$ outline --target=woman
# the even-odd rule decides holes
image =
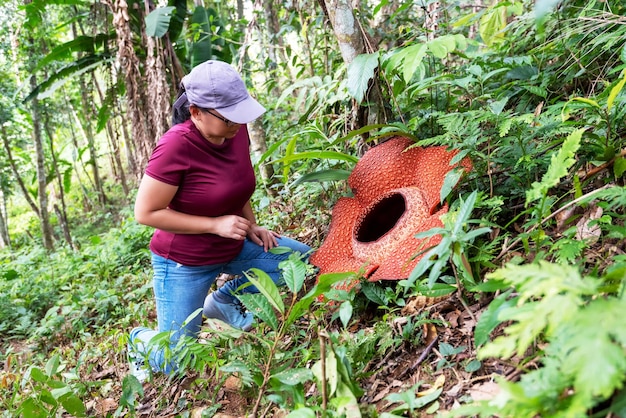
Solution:
[[[247,331],[252,327],[253,315],[245,310],[236,296],[238,292],[258,292],[254,286],[238,289],[249,281],[241,274],[254,267],[265,271],[276,283],[280,282],[278,264],[287,258],[288,254],[275,254],[267,250],[277,246],[284,246],[302,254],[310,252],[308,246],[257,225],[250,201],[255,188],[255,177],[249,154],[249,137],[245,124],[259,118],[266,109],[250,96],[240,76],[228,63],[211,60],[198,65],[181,81],[181,93],[174,104],[172,128],[162,136],[152,154],[139,187],[135,204],[135,217],[138,222],[156,229],[150,244],[154,272],[153,283],[157,307],[158,331],[140,327],[130,332],[131,371],[139,378],[146,378],[148,371],[140,362],[147,355],[151,370],[169,373],[176,364],[166,364],[164,350],[149,347],[148,342],[157,332],[170,331],[172,347],[182,335],[196,335],[203,320],[199,314],[185,324],[189,316],[202,307],[206,317],[219,319],[237,328]],[[212,293],[208,293],[216,277],[222,273],[240,276]]]

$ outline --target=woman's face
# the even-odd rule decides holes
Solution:
[[[205,138],[211,142],[218,144],[223,143],[225,139],[231,139],[236,135],[242,124],[235,123],[225,118],[214,109],[204,109],[193,105],[189,107],[192,119],[197,128]]]

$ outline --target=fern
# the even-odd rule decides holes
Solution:
[[[527,206],[534,201],[544,198],[547,194],[548,190],[558,184],[561,179],[568,174],[568,171],[575,162],[574,156],[580,145],[583,130],[576,130],[567,137],[558,153],[552,156],[549,168],[542,178],[541,182],[534,182],[531,189],[526,194],[526,204]]]
[[[626,329],[623,325],[623,316],[626,311],[626,293],[622,291],[618,296],[596,297],[602,280],[590,277],[584,277],[572,266],[551,264],[544,261],[536,264],[520,266],[510,265],[490,274],[488,278],[510,284],[518,293],[510,304],[505,304],[498,314],[498,321],[512,321],[505,329],[505,334],[486,344],[479,352],[478,358],[523,356],[532,343],[545,340],[545,350],[542,354],[540,367],[523,375],[518,383],[513,383],[500,379],[500,393],[492,400],[460,408],[454,415],[463,416],[473,415],[490,416],[496,411],[498,416],[524,417],[584,417],[592,408],[609,399],[626,384]]]

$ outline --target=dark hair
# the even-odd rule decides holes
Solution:
[[[189,101],[188,101],[184,86],[181,83],[177,97],[173,105],[172,110],[172,125],[182,123],[190,119],[191,115],[189,109]]]

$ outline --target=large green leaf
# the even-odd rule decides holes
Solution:
[[[171,19],[169,26],[169,37],[172,42],[176,42],[183,31],[185,19],[186,19],[188,10],[186,0],[169,0],[168,5],[177,8]]]
[[[247,279],[263,294],[276,310],[278,310],[281,314],[285,312],[284,304],[280,294],[278,288],[267,273],[259,269],[254,268],[244,273]]]
[[[41,100],[48,97],[72,77],[88,72],[102,65],[111,57],[106,54],[96,54],[83,57],[53,74],[46,80],[33,89],[24,100],[24,102],[30,101],[35,97]]]
[[[498,40],[503,38],[503,31],[507,24],[506,17],[506,7],[497,3],[491,7],[490,7],[480,19],[479,32],[484,43],[489,46]]]
[[[161,38],[167,33],[173,13],[172,13],[176,8],[172,6],[162,7],[157,8],[151,12],[145,17],[146,33],[149,36]]]
[[[427,47],[426,44],[416,44],[403,49],[403,51],[399,54],[403,57],[402,64],[402,72],[404,80],[407,84],[410,81],[417,70],[422,64],[422,61],[427,51]]]
[[[292,293],[298,293],[301,289],[303,285],[304,281],[306,277],[306,264],[299,260],[295,260],[289,259],[281,262],[280,267],[282,272],[283,279],[288,287]]]
[[[36,71],[40,70],[52,62],[57,61],[73,60],[73,54],[78,52],[91,55],[104,48],[105,45],[110,41],[116,38],[115,32],[112,32],[104,34],[99,34],[95,36],[79,36],[54,48],[42,59],[37,64]]]
[[[251,312],[258,318],[267,324],[274,330],[278,330],[279,324],[275,313],[272,308],[272,306],[266,297],[261,294],[242,294],[237,296],[250,312]]]
[[[292,187],[296,186],[303,183],[310,182],[329,182],[342,181],[347,180],[351,172],[347,170],[335,169],[329,169],[327,170],[322,170],[309,173],[303,175],[291,184]]]
[[[378,68],[379,60],[379,53],[376,52],[371,54],[362,54],[357,56],[348,67],[348,90],[352,97],[360,104],[363,100],[369,87],[369,82],[374,77],[376,68]]]
[[[315,159],[319,159],[336,160],[345,161],[356,164],[358,162],[358,158],[351,155],[339,152],[333,151],[307,151],[309,152],[294,153],[274,161],[272,162],[279,162],[286,163],[300,160]]]

